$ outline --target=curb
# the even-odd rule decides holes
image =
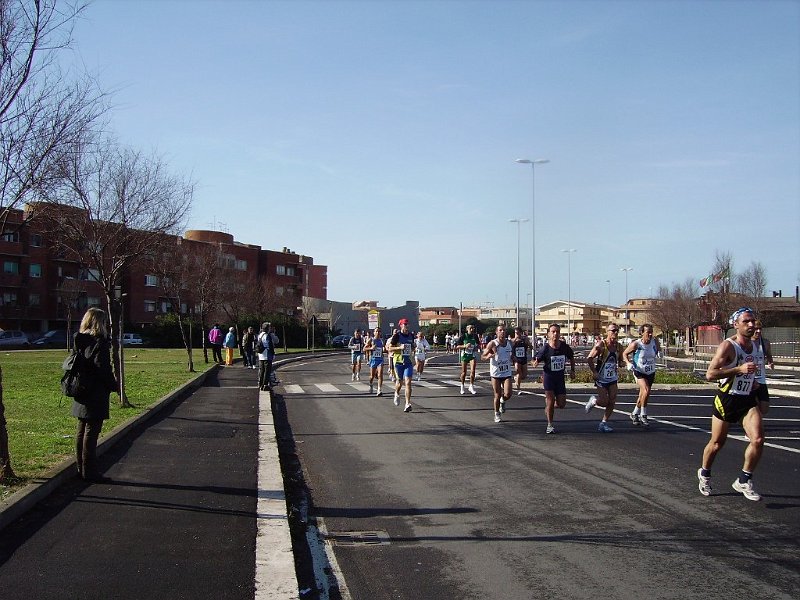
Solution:
[[[76,476],[76,459],[73,457],[65,460],[50,470],[44,477],[36,479],[7,498],[0,506],[0,531],[27,512],[66,482]],[[209,374],[220,368],[218,365],[209,369],[167,394],[144,412],[131,418],[120,424],[99,440],[97,447],[97,454],[99,458],[134,428],[152,418],[169,406],[186,392],[201,387]]]

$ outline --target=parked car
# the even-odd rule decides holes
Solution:
[[[0,346],[6,347],[9,346],[28,346],[30,343],[28,337],[24,332],[17,330],[0,330]]]
[[[137,333],[123,333],[123,338],[122,342],[124,346],[133,345],[142,345],[143,341],[141,335]]]
[[[350,340],[350,335],[338,335],[333,338],[332,343],[332,347],[337,348],[347,348]]]
[[[67,348],[67,334],[66,330],[50,330],[39,338],[33,341],[32,346],[40,348],[42,347]]]

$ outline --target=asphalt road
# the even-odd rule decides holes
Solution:
[[[713,495],[705,498],[698,493],[696,473],[710,424],[711,388],[654,393],[649,405],[650,430],[634,427],[625,414],[614,415],[614,434],[597,433],[601,410],[586,414],[582,406],[592,390],[569,387],[567,408],[556,412],[557,435],[546,435],[541,390],[532,388],[511,399],[502,423],[494,424],[485,362],[481,364],[478,395],[459,395],[454,357],[445,355],[431,360],[422,384],[415,383],[411,414],[394,405],[388,385],[380,398],[368,395],[366,368],[359,383],[350,382],[348,356],[341,354],[282,366],[275,400],[284,405],[310,495],[309,519],[320,526],[347,594],[356,599],[619,598],[797,598],[800,577],[800,401],[775,396],[766,423],[768,444],[753,481],[763,501],[750,502],[729,487],[740,470],[745,443],[738,428],[718,457],[713,470]],[[621,391],[617,408],[630,412],[636,391]]]

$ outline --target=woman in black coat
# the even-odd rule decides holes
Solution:
[[[78,419],[76,438],[76,458],[79,475],[87,481],[106,482],[111,479],[101,475],[98,469],[96,449],[98,440],[104,420],[109,418],[109,400],[111,392],[119,389],[111,365],[106,313],[99,308],[89,308],[82,319],[80,330],[74,337],[74,350],[83,354],[91,383],[85,393],[75,398],[72,405],[71,415]]]

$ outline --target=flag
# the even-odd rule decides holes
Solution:
[[[713,276],[713,283],[716,283],[720,281],[724,278],[730,277],[729,276],[729,270],[730,269],[726,268],[721,271]]]
[[[711,275],[708,276],[700,280],[699,284],[701,288],[703,288],[710,284],[712,279]]]

